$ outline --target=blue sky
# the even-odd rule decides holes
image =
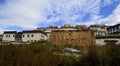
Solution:
[[[47,27],[53,25],[62,26],[64,24],[68,23],[74,26],[74,25],[79,24],[84,24],[88,26],[92,24],[100,24],[113,25],[118,23],[119,21],[120,23],[120,0],[0,0],[0,33],[1,33],[6,30],[19,30],[17,31],[27,30],[36,29],[38,27]]]

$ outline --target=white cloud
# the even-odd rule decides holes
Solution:
[[[113,2],[116,2],[120,0],[103,0],[103,7],[109,5],[113,4]]]
[[[2,34],[4,30],[1,26],[0,29],[0,34]]]
[[[0,14],[2,14],[4,19],[1,20],[1,24],[2,24],[6,26],[15,26],[13,25],[20,26],[26,28],[34,28],[38,25],[37,24],[40,20],[44,20],[44,18],[42,12],[39,7],[39,2],[38,4],[37,1],[41,2],[38,0],[36,0],[36,2],[32,1],[34,0],[28,1],[30,0],[23,1],[25,0],[20,0],[20,3],[19,1],[17,2],[11,2],[9,3],[8,1],[7,6],[6,4],[0,12]]]
[[[109,17],[112,24],[115,24],[119,22],[120,24],[120,3],[117,7]]]
[[[115,10],[114,8],[114,10],[108,17],[99,19],[98,22],[101,23],[103,22],[104,24],[104,22],[108,25],[113,25],[118,23],[119,22],[120,24],[120,3],[116,8]]]
[[[116,18],[112,21],[116,20],[120,20],[119,19],[120,7],[118,6],[119,8],[116,8],[116,9],[109,17],[105,18],[103,18],[99,15],[101,6],[105,6],[108,5],[112,4],[113,1],[117,1],[115,0],[103,0],[103,4],[101,5],[101,2],[102,0],[71,0],[6,0],[6,2],[7,3],[0,5],[0,17],[2,17],[2,19],[0,19],[0,25],[2,25],[1,29],[1,30],[5,30],[2,27],[11,26],[17,26],[22,27],[26,29],[33,29],[39,26],[37,25],[40,23],[48,24],[58,22],[60,20],[62,20],[66,22],[66,23],[69,22],[71,24],[75,23],[76,24],[81,22],[74,21],[77,19],[83,19],[83,18],[86,14],[90,14],[91,18],[90,17],[90,21],[85,22],[85,23],[86,24],[90,24],[100,23],[103,21],[108,21],[109,19],[114,17],[115,14]],[[83,22],[80,23],[84,23]]]

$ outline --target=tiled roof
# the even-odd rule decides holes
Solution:
[[[47,35],[46,33],[40,30],[27,30],[22,32],[23,33],[41,33]]]
[[[90,25],[90,27],[101,27],[106,26],[101,24],[97,24],[95,25]]]
[[[16,34],[18,32],[16,31],[4,31],[4,34]]]

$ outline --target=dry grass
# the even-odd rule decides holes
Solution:
[[[81,54],[82,56],[78,58],[77,58],[74,56],[67,56],[55,55],[53,52],[55,51],[62,52],[63,48],[63,47],[54,46],[50,44],[48,44],[44,45],[39,43],[34,43],[36,44],[22,45],[1,45],[0,48],[0,66],[120,66],[119,61],[120,63],[120,45],[107,46],[103,46],[97,47],[96,46],[92,47],[78,47],[77,45],[77,48],[82,50]]]

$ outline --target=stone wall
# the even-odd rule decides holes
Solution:
[[[90,30],[53,30],[50,35],[50,41],[52,44],[59,45],[64,45],[62,46],[67,45],[73,45],[76,46],[74,45],[84,46],[88,46],[95,45],[95,39],[94,32]]]

